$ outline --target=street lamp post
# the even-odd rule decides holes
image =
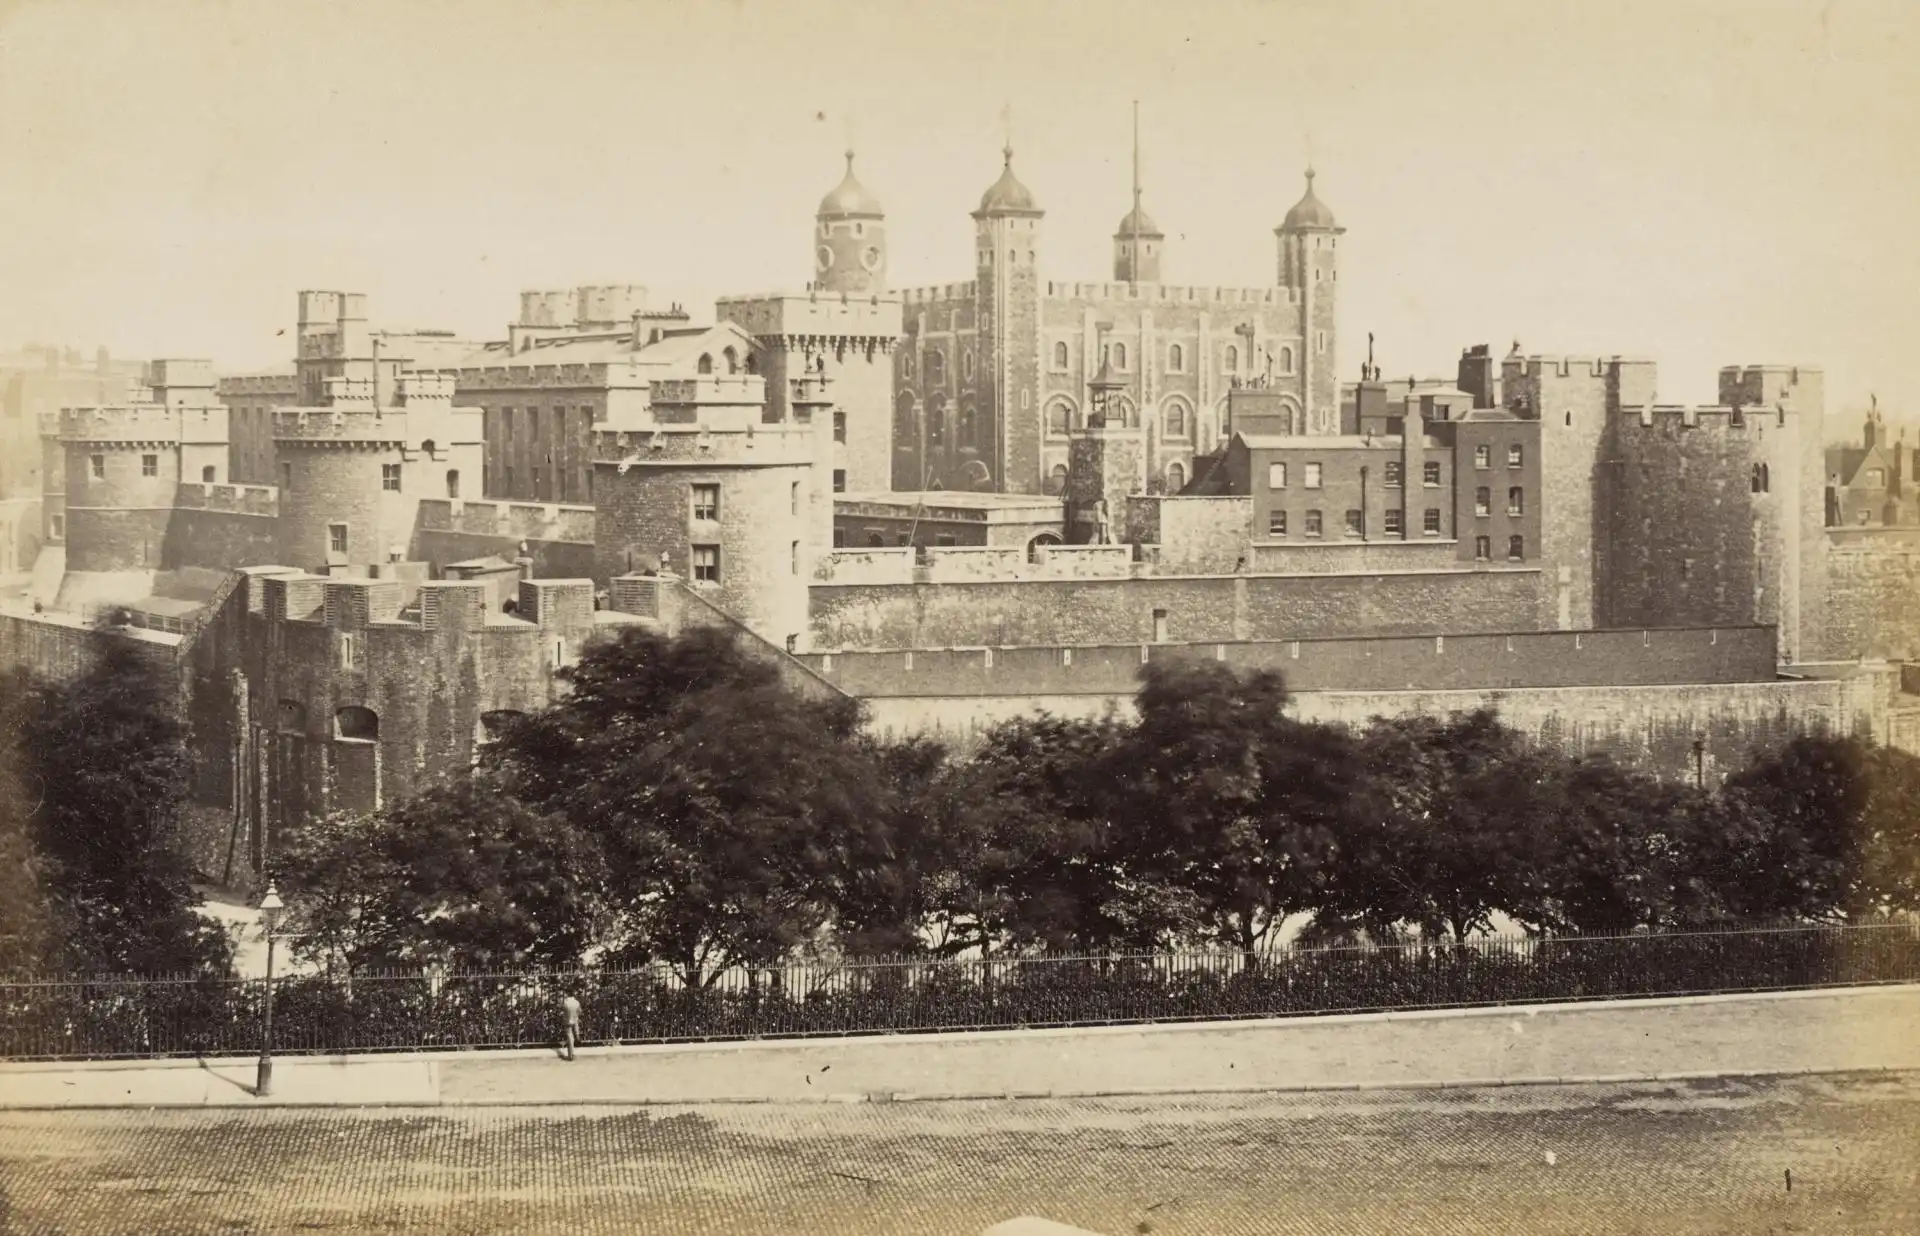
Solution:
[[[259,910],[267,941],[267,957],[265,981],[261,1046],[255,1090],[256,1098],[270,1097],[272,1088],[272,1035],[274,990],[275,930],[285,906],[278,895],[276,888],[270,884],[259,906]]]

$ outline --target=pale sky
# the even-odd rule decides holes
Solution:
[[[1321,195],[1344,224],[1340,368],[1355,377],[1371,330],[1387,375],[1450,373],[1463,345],[1656,358],[1665,401],[1710,401],[1719,365],[1768,361],[1824,366],[1831,412],[1865,402],[1920,414],[1898,378],[1915,350],[1920,261],[1920,4],[1907,0],[1342,0],[1049,3],[1044,0],[737,0],[733,3],[491,0],[0,0],[0,346],[48,340],[135,356],[209,356],[232,370],[282,362],[298,288],[366,291],[376,325],[439,327],[499,338],[523,288],[634,281],[707,317],[714,295],[799,289],[810,276],[811,218],[852,132],[862,178],[887,206],[895,286],[961,281],[972,276],[971,210],[999,170],[1004,107],[1010,110],[1016,169],[1047,211],[1040,267],[1053,280],[1107,279],[1111,231],[1129,206],[1129,104],[1141,101],[1147,209],[1169,235],[1168,282],[1257,286],[1274,282],[1274,227],[1298,196],[1310,149]]]

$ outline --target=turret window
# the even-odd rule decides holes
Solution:
[[[974,376],[974,359],[973,354],[970,350],[963,353],[962,364],[963,377],[970,382]]]
[[[1239,369],[1239,352],[1236,345],[1228,345],[1225,350],[1224,357],[1224,370],[1229,373],[1237,373]]]
[[[1114,367],[1119,370],[1124,371],[1128,369],[1128,354],[1126,344],[1117,342],[1113,347],[1113,353]]]
[[[1055,372],[1066,372],[1069,367],[1069,349],[1067,343],[1062,340],[1053,344],[1052,359],[1052,365]]]
[[[104,454],[93,454],[89,457],[90,469],[90,474],[93,479],[104,479],[106,472]]]
[[[1280,354],[1280,369],[1283,374],[1289,375],[1293,374],[1295,361],[1293,349],[1289,346],[1282,346]]]
[[[382,469],[382,490],[392,492],[398,492],[402,489],[401,480],[401,464],[383,464]]]
[[[143,454],[141,458],[141,476],[146,477],[157,477],[158,467],[158,454]]]
[[[1185,372],[1185,359],[1184,350],[1181,344],[1175,343],[1170,346],[1168,356],[1168,372],[1179,373]]]

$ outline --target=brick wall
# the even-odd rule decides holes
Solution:
[[[882,649],[1149,642],[1155,639],[1155,610],[1165,610],[1166,638],[1173,641],[1242,641],[1356,634],[1418,634],[1438,628],[1463,633],[1507,630],[1532,604],[1539,585],[1536,571],[1510,571],[1304,576],[1153,576],[1136,579],[897,585],[815,583],[811,591],[812,647]]]

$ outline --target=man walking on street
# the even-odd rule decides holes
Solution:
[[[564,1039],[565,1059],[572,1062],[575,1058],[575,1050],[578,1038],[581,1012],[581,1004],[573,994],[568,994],[563,998],[562,1005],[565,1025],[564,1030]]]

